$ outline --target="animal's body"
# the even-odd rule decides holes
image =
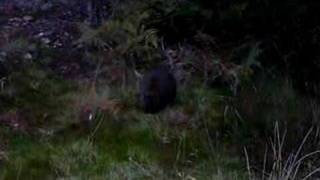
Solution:
[[[173,103],[176,97],[177,85],[176,81],[168,66],[163,65],[152,70],[148,73],[144,75],[140,81],[139,98],[139,103],[143,110],[147,113],[156,113],[162,110],[168,105]]]

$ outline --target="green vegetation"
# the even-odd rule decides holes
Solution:
[[[186,103],[182,96],[180,104],[158,115],[146,115],[136,109],[124,110],[120,113],[97,112],[95,119],[96,123],[89,132],[80,128],[76,129],[72,128],[49,133],[39,132],[35,137],[22,134],[13,135],[7,134],[6,138],[10,139],[6,153],[8,161],[1,173],[4,179],[25,178],[35,179],[44,178],[89,178],[100,179],[111,178],[156,179],[160,177],[171,179],[192,177],[204,179],[219,178],[229,178],[236,177],[240,179],[246,179],[245,170],[239,158],[233,157],[228,157],[223,148],[216,146],[216,141],[209,136],[207,127],[203,127],[198,123],[204,123],[208,126],[217,127],[222,118],[212,108],[218,105],[219,99],[211,105],[203,106],[208,99],[202,97],[206,90],[202,88],[187,93],[194,95],[194,100],[188,99]],[[195,106],[193,118],[187,128],[175,121],[179,121],[175,116],[183,106]],[[204,112],[211,113],[204,116]]]
[[[111,0],[109,18],[100,27],[91,28],[84,22],[75,22],[74,40],[66,47],[54,48],[38,39],[33,39],[17,30],[16,34],[2,35],[8,32],[0,30],[0,179],[182,179],[186,180],[207,179],[298,179],[319,177],[319,128],[319,54],[319,15],[315,13],[318,4],[300,2],[250,1],[224,1],[189,0],[183,1],[157,0],[118,1]],[[144,114],[137,104],[137,71],[144,73],[161,64],[169,64],[178,82],[178,95],[174,104],[157,114]],[[44,16],[39,13],[36,18]]]

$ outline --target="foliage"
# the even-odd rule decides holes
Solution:
[[[295,168],[299,169],[299,175],[309,173],[310,168],[303,168],[307,164],[311,167],[316,167],[317,163],[312,159],[318,159],[319,155],[317,153],[313,155],[313,158],[303,160],[297,167],[292,158],[296,154],[303,156],[315,152],[319,149],[318,138],[316,130],[309,132],[310,128],[315,129],[319,129],[319,125],[318,120],[319,116],[318,112],[319,110],[312,99],[308,99],[300,96],[295,92],[290,81],[286,80],[265,78],[259,77],[265,81],[253,84],[255,86],[248,86],[242,89],[239,95],[235,100],[228,103],[230,108],[227,112],[226,117],[233,120],[235,124],[230,134],[232,141],[238,144],[246,144],[247,150],[253,164],[257,164],[258,169],[265,171],[270,172],[270,176],[279,176],[276,173],[284,174],[290,176],[296,176],[296,174],[286,174],[285,168]],[[269,137],[273,136],[277,129],[277,137],[279,140],[273,139],[271,143]],[[294,151],[300,146],[303,141],[303,148],[299,148],[299,152]],[[267,149],[271,148],[272,152],[264,150],[263,146]],[[283,136],[279,138],[279,129]],[[276,167],[285,169],[273,169]],[[277,123],[278,129],[274,128]],[[307,133],[308,139],[305,139]],[[286,140],[282,140],[285,136]],[[240,145],[239,149],[243,148]],[[264,176],[269,178],[269,175]]]
[[[29,68],[24,71],[14,73],[9,76],[6,83],[4,88],[0,91],[1,107],[1,112],[5,112],[9,111],[13,109],[24,112],[22,116],[27,119],[27,123],[31,125],[50,124],[50,119],[53,118],[52,115],[63,111],[63,108],[60,106],[66,101],[65,96],[67,92],[71,90],[71,86],[70,86],[63,82],[59,78],[49,75],[45,72],[34,67],[35,68]]]
[[[0,66],[2,66],[4,71],[8,73],[15,72],[13,71],[18,71],[30,66],[33,62],[32,60],[32,56],[30,52],[33,52],[36,48],[37,47],[26,40],[27,39],[21,38],[17,38],[11,40],[3,46],[1,50],[0,61]]]
[[[263,174],[259,177],[255,171],[252,173],[255,173],[251,175],[251,168],[246,148],[244,150],[246,155],[249,174],[249,179],[255,179],[259,178],[264,179],[285,179],[283,180],[292,179],[306,179],[310,178],[314,175],[320,171],[319,167],[311,167],[313,166],[317,166],[317,164],[314,165],[308,161],[313,158],[316,158],[320,152],[319,150],[313,151],[306,154],[302,153],[304,146],[308,139],[313,129],[311,128],[306,134],[301,141],[299,147],[295,148],[289,152],[289,155],[286,155],[286,149],[285,151],[286,141],[286,133],[281,134],[279,129],[278,122],[275,122],[274,133],[273,137],[270,137],[270,147],[266,147],[263,163],[263,168],[261,174]],[[307,161],[309,168],[312,170],[301,173],[300,171],[304,169],[302,165],[306,163],[305,161]],[[270,163],[266,161],[270,159],[272,164],[272,168],[265,167]],[[272,153],[272,158],[268,157],[268,150],[271,149]]]
[[[79,23],[81,37],[74,42],[76,46],[58,50],[43,47],[20,36],[1,44],[0,63],[0,165],[5,165],[0,170],[0,179],[52,179],[57,178],[84,179],[248,179],[245,165],[242,150],[246,145],[252,165],[267,160],[263,168],[272,178],[274,174],[286,175],[290,162],[303,174],[310,171],[310,166],[317,166],[318,154],[296,166],[292,158],[296,154],[307,154],[319,148],[319,103],[317,98],[319,82],[319,3],[296,1],[283,1],[267,0],[263,1],[233,0],[181,0],[177,1],[165,0],[110,0],[112,12],[108,20],[95,30],[84,23]],[[180,81],[184,81],[184,85],[179,86],[176,104],[155,115],[143,114],[136,106],[133,69],[149,69],[162,63],[165,58],[170,61],[172,70]],[[80,61],[91,63],[96,67],[85,79],[66,80],[57,74],[47,61],[57,62],[57,66],[62,69],[83,66]],[[268,137],[273,136],[275,122],[279,122],[279,128],[286,130],[286,147],[282,146],[284,142],[277,131],[278,141],[269,142]],[[28,131],[22,133],[7,125],[8,119],[27,124]],[[308,133],[311,138],[303,142],[303,147],[298,152],[292,152],[306,135],[311,126],[316,130]],[[205,86],[216,79],[216,75],[221,75],[223,83],[219,85]],[[266,144],[273,146],[273,152],[264,154]],[[229,88],[234,92],[231,96]],[[39,1],[33,1],[29,5]],[[38,5],[34,8],[42,8]]]
[[[197,101],[206,91],[200,89],[190,93],[194,93],[194,101],[181,97],[181,105],[188,101],[185,108],[194,106],[198,109],[204,108],[204,111],[194,112],[194,120],[187,122],[187,127],[177,124],[177,120],[174,112],[180,110],[167,110],[159,115],[147,115],[134,109],[123,109],[124,113],[111,113],[102,109],[95,115],[95,126],[88,132],[83,130],[78,135],[73,128],[48,134],[43,134],[37,137],[29,136],[25,137],[17,135],[11,135],[11,140],[7,151],[8,155],[8,161],[4,161],[5,168],[0,170],[2,178],[15,178],[20,177],[31,178],[94,178],[101,179],[110,178],[114,179],[131,178],[153,179],[164,178],[168,179],[191,178],[204,179],[237,177],[241,179],[246,179],[246,174],[243,170],[241,161],[237,158],[230,158],[227,151],[218,145],[207,132],[219,128],[211,124],[219,120],[213,112],[208,117],[203,114],[209,112],[215,103],[206,108],[205,104],[210,98]],[[132,97],[116,89],[110,92],[110,97],[121,99],[129,102]],[[203,127],[202,121],[208,121],[208,126]],[[129,101],[124,99],[129,97]]]
[[[103,26],[96,30],[91,29],[85,25],[81,26],[82,32],[82,37],[79,41],[80,43],[84,43],[90,46],[94,46],[100,53],[104,50],[111,55],[108,57],[113,59],[112,61],[117,64],[124,64],[130,66],[134,65],[139,61],[152,63],[151,62],[160,55],[157,49],[158,43],[158,38],[156,34],[156,30],[154,29],[147,28],[143,23],[149,16],[148,12],[139,11],[135,12],[128,11],[131,13],[126,12],[127,16],[115,17],[104,24]],[[137,6],[136,4],[132,9]]]
[[[167,41],[175,43],[187,40],[191,41],[199,31],[213,36],[219,44],[230,44],[234,46],[241,46],[253,41],[260,42],[259,48],[263,51],[258,58],[262,66],[269,70],[274,69],[271,74],[281,76],[288,76],[292,78],[294,87],[304,93],[318,96],[319,73],[319,50],[319,30],[318,26],[320,17],[317,11],[319,4],[314,2],[294,1],[286,1],[279,3],[273,0],[261,1],[233,1],[219,0],[214,2],[206,0],[197,0],[192,1],[186,1],[176,6],[172,10],[160,3],[155,7],[152,19],[147,23],[151,27],[158,29],[160,34],[165,37]]]

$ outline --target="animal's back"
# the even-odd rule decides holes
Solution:
[[[175,99],[176,95],[176,90],[177,88],[176,81],[172,73],[171,73],[169,68],[165,66],[161,66],[155,69],[154,69],[144,76],[140,84],[140,102],[145,112],[150,113],[156,113],[162,110],[169,104],[173,103]]]

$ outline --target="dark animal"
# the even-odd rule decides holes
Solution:
[[[177,84],[175,79],[168,66],[163,65],[152,70],[148,73],[144,75],[140,81],[139,104],[143,110],[147,113],[156,113],[162,110],[168,105],[173,103],[175,99],[176,95]]]

